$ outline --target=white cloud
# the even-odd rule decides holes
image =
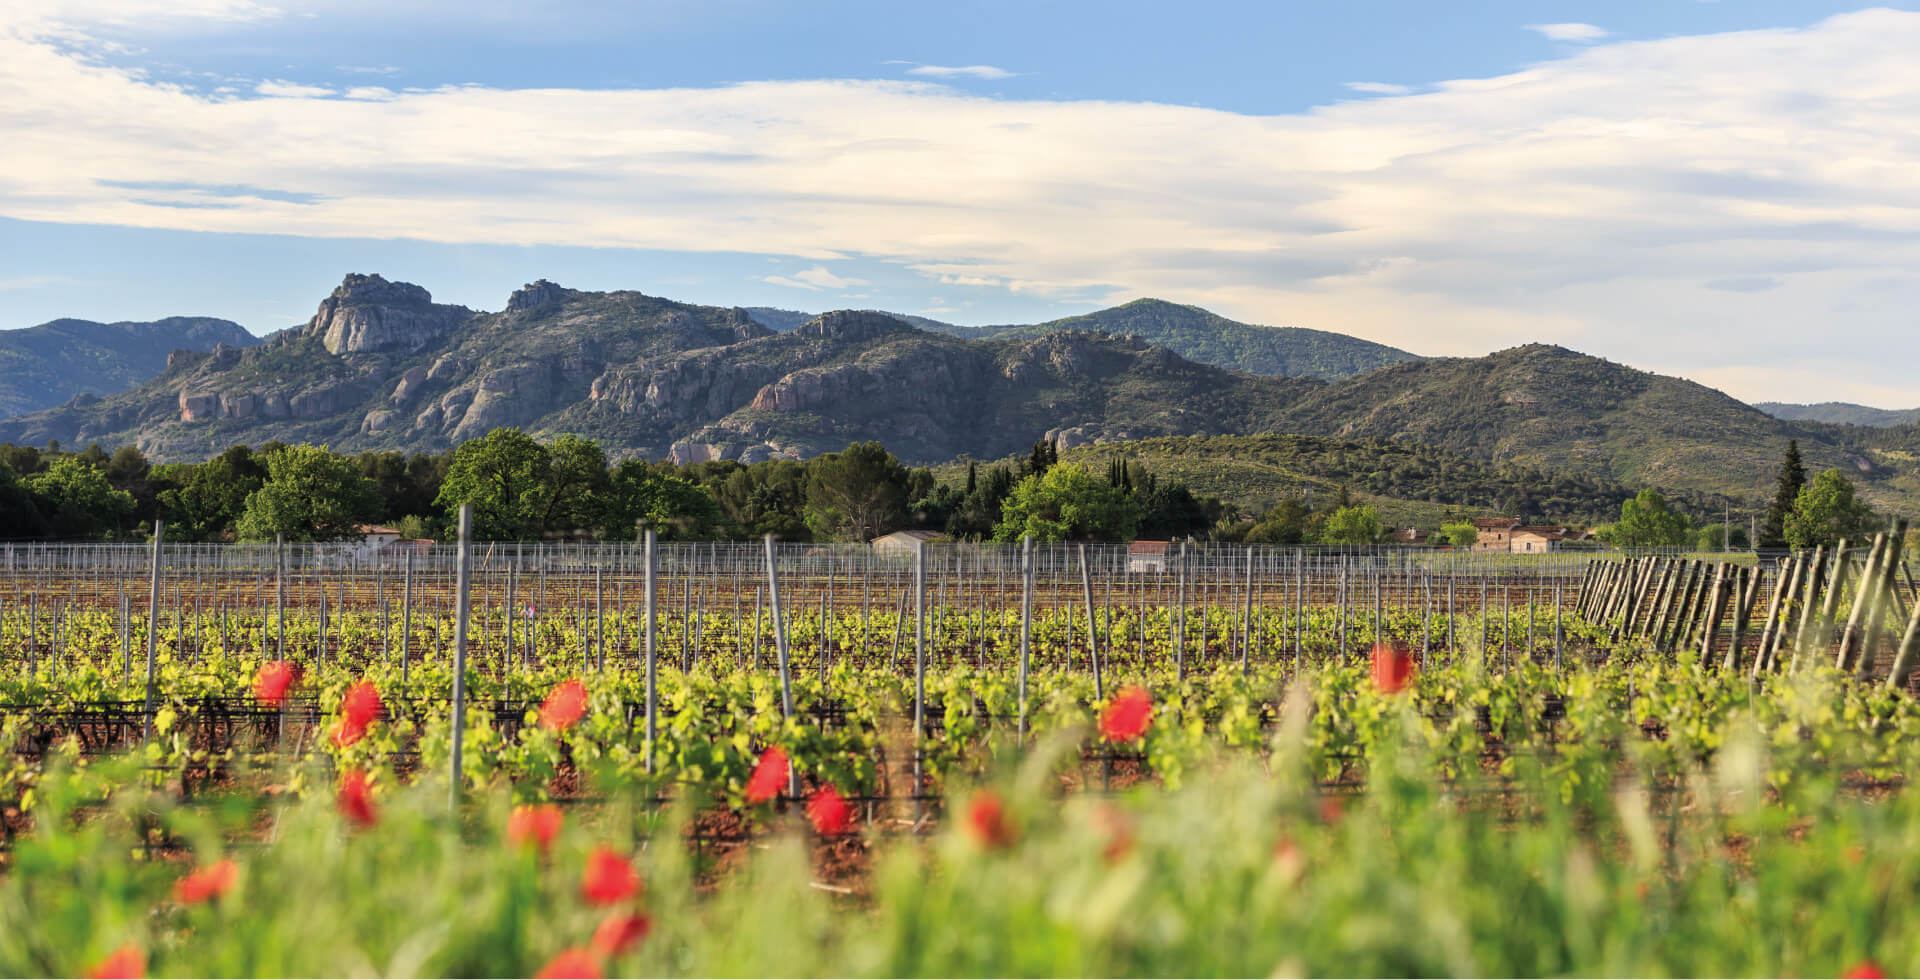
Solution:
[[[840,290],[852,286],[867,285],[868,281],[863,279],[838,276],[823,266],[817,265],[795,274],[791,277],[776,275],[764,277],[762,281],[778,285],[811,290]]]
[[[269,97],[294,98],[310,98],[327,97],[339,94],[334,90],[327,87],[302,84],[283,80],[269,80],[258,83],[253,90],[258,94]]]
[[[995,80],[1013,77],[1015,73],[995,66],[987,65],[959,66],[946,66],[922,64],[908,70],[908,74],[943,78],[968,77],[989,80]]]
[[[1261,116],[1174,105],[977,98],[944,85],[906,81],[787,81],[680,90],[502,90],[468,85],[350,100],[276,88],[277,97],[207,96],[83,59],[27,30],[0,31],[0,217],[206,231],[756,253],[821,265],[767,280],[801,290],[861,285],[827,267],[852,255],[898,263],[936,281],[1090,301],[1150,294],[1206,306],[1243,320],[1341,330],[1430,354],[1471,354],[1541,339],[1664,370],[1786,387],[1737,395],[1815,400],[1871,390],[1881,400],[1920,404],[1909,363],[1877,353],[1908,341],[1920,291],[1920,193],[1911,178],[1920,147],[1920,14],[1874,9],[1800,28],[1600,44],[1499,77],[1441,82],[1418,94],[1343,101],[1305,113]],[[273,196],[180,201],[167,186],[269,188]],[[1790,370],[1820,357],[1837,358],[1850,374]]]
[[[1609,32],[1594,25],[1575,22],[1563,23],[1541,24],[1527,25],[1527,29],[1541,34],[1551,40],[1578,43],[1592,43],[1609,36]]]
[[[1394,95],[1405,95],[1415,90],[1410,86],[1391,83],[1369,82],[1348,82],[1344,83],[1348,89],[1367,94]]]

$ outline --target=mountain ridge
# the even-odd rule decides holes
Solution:
[[[14,416],[55,406],[85,394],[105,397],[158,376],[175,350],[210,350],[219,345],[238,348],[253,346],[260,341],[237,323],[215,317],[179,316],[150,321],[104,322],[65,317],[29,327],[0,331],[0,417]]]
[[[1890,410],[1843,402],[1802,403],[1756,402],[1753,406],[1772,416],[1787,421],[1810,421],[1881,428],[1920,424],[1920,408],[1901,410]]]
[[[1233,321],[1200,307],[1143,297],[1114,307],[1040,323],[964,326],[912,315],[886,314],[924,329],[972,340],[1030,338],[1068,330],[1097,330],[1116,335],[1135,335],[1195,362],[1255,374],[1279,377],[1314,377],[1335,381],[1393,363],[1417,359],[1417,355],[1348,335],[1306,328],[1260,326]],[[799,325],[810,314],[770,307],[751,307],[747,312],[772,330],[783,331]]]
[[[1067,327],[1032,336],[961,337],[870,311],[831,311],[780,333],[755,319],[749,310],[687,304],[634,291],[584,292],[539,279],[513,292],[497,313],[438,304],[419,286],[354,273],[323,299],[306,325],[275,334],[254,348],[176,354],[159,377],[127,391],[0,422],[0,441],[133,444],[157,460],[203,458],[238,442],[310,441],[344,450],[441,450],[500,426],[516,426],[542,438],[570,432],[599,440],[613,456],[680,460],[802,458],[872,439],[911,463],[1000,458],[1047,438],[1066,448],[1157,438],[1278,434],[1409,443],[1502,465],[1567,469],[1626,485],[1762,499],[1787,439],[1797,439],[1810,468],[1843,467],[1879,502],[1920,501],[1920,429],[1870,429],[1777,419],[1713,389],[1551,345],[1525,345],[1477,358],[1411,358],[1338,380],[1261,376],[1196,362],[1136,335]]]

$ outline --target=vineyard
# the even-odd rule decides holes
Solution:
[[[1920,969],[1914,897],[1920,860],[1920,803],[1903,790],[1920,752],[1920,713],[1909,696],[1920,606],[1898,528],[1869,542],[1776,559],[1177,546],[1158,563],[1106,545],[938,545],[895,559],[859,547],[773,544],[463,545],[368,559],[345,546],[10,546],[0,556],[1,806],[0,971],[41,975],[543,975],[1836,974]]]

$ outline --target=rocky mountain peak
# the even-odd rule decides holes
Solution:
[[[797,336],[803,336],[852,341],[864,340],[901,332],[914,332],[913,327],[889,315],[868,311],[841,310],[825,313],[795,329],[793,333]]]
[[[532,309],[563,298],[571,291],[543,278],[525,285],[512,293],[508,300],[507,309],[513,311]]]
[[[431,295],[425,288],[411,283],[387,280],[379,274],[350,273],[344,277],[342,283],[332,291],[329,298],[336,301],[370,305],[393,306],[417,306],[431,304]]]
[[[410,283],[390,281],[377,274],[348,274],[320,305],[304,333],[320,337],[327,351],[336,354],[382,351],[417,351],[431,344],[454,326],[472,316],[472,311],[460,306],[434,304],[427,289]]]

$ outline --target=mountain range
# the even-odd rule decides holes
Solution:
[[[1920,429],[1873,429],[1779,419],[1712,389],[1552,346],[1528,345],[1477,358],[1421,358],[1361,341],[1329,346],[1314,331],[1267,336],[1278,369],[1262,375],[1193,360],[1142,335],[1082,327],[1102,323],[1165,331],[1212,314],[1151,299],[1039,328],[927,328],[884,313],[839,310],[774,327],[765,311],[686,304],[630,291],[586,293],[540,279],[514,292],[497,313],[438,303],[420,286],[359,274],[347,276],[307,322],[252,345],[174,354],[156,378],[106,397],[76,400],[0,422],[0,440],[30,444],[135,444],[155,460],[198,459],[240,442],[309,441],[342,450],[440,450],[499,426],[518,426],[540,437],[572,432],[599,440],[612,454],[680,460],[801,458],[874,438],[911,463],[1002,458],[1047,437],[1068,448],[1180,437],[1282,434],[1407,444],[1503,466],[1552,468],[1619,484],[1757,500],[1765,495],[1786,439],[1797,438],[1809,467],[1844,467],[1879,503],[1920,501]],[[1369,370],[1332,357],[1387,359]]]
[[[103,395],[115,393],[151,379],[163,370],[171,353],[178,350],[208,351],[222,344],[236,348],[251,346],[258,340],[236,322],[208,317],[172,317],[156,321],[103,323],[77,319],[61,319],[22,329],[0,331],[0,417],[19,415],[57,405],[84,394]]]
[[[1904,410],[1890,410],[1843,402],[1829,402],[1809,404],[1770,402],[1757,402],[1754,406],[1777,418],[1794,421],[1813,421],[1872,427],[1892,427],[1912,425],[1920,422],[1920,408]]]
[[[961,326],[912,315],[887,314],[922,329],[968,339],[1028,339],[1069,330],[1089,330],[1137,337],[1199,363],[1273,377],[1309,377],[1338,380],[1388,365],[1419,359],[1415,354],[1343,334],[1306,328],[1257,326],[1234,321],[1198,307],[1148,297],[1111,308],[1037,324],[981,326]],[[750,316],[771,329],[784,332],[805,323],[812,314],[762,307],[747,309]]]

